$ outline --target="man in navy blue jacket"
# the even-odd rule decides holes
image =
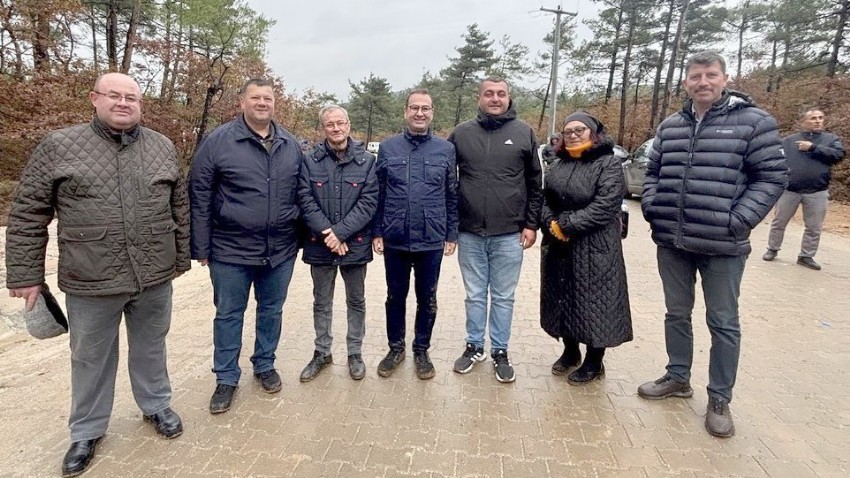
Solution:
[[[388,378],[405,358],[405,305],[410,283],[410,271],[414,270],[417,305],[415,324],[415,337],[412,346],[417,377],[424,380],[434,377],[435,373],[428,351],[437,311],[436,294],[442,257],[454,254],[457,241],[457,184],[455,150],[451,143],[432,135],[430,128],[434,112],[431,96],[426,89],[416,89],[408,95],[404,112],[406,126],[403,133],[383,141],[379,148],[377,168],[380,195],[377,212],[373,224],[373,248],[376,253],[384,255],[388,293],[386,304],[387,328],[389,351],[378,367],[378,375]]]
[[[238,361],[242,344],[242,326],[250,289],[253,283],[257,304],[254,352],[251,358],[254,374],[267,394],[281,390],[281,380],[273,365],[281,331],[282,309],[293,270],[297,249],[299,211],[296,200],[297,179],[303,160],[303,154],[296,139],[273,120],[275,97],[270,81],[251,78],[240,91],[239,100],[242,114],[234,120],[219,127],[204,140],[193,159],[190,176],[191,226],[191,254],[203,266],[209,265],[216,309],[214,324],[214,364],[217,386],[210,402],[210,413],[222,413],[229,409],[241,375]]]

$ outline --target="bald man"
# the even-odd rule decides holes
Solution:
[[[47,227],[54,217],[58,220],[59,288],[65,293],[70,336],[72,400],[69,422],[71,445],[63,460],[62,475],[68,477],[83,473],[91,463],[97,444],[105,434],[112,410],[118,361],[119,326],[123,315],[127,331],[129,372],[133,394],[145,420],[152,423],[157,433],[167,438],[178,437],[183,429],[179,416],[171,410],[171,389],[166,364],[166,336],[171,322],[172,280],[190,268],[188,198],[172,142],[161,134],[139,125],[143,101],[138,83],[128,76],[111,72],[98,78],[88,96],[94,108],[93,121],[49,133],[35,150],[25,168],[13,200],[8,226],[6,247],[7,285],[11,296],[23,298],[31,310],[44,284]]]

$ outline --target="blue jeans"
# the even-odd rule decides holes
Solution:
[[[436,317],[437,309],[436,295],[443,253],[443,249],[415,252],[404,251],[387,248],[384,252],[385,267],[388,292],[386,306],[388,347],[395,349],[404,349],[406,328],[406,301],[409,290],[411,269],[415,278],[415,292],[417,304],[414,329],[415,333],[412,349],[416,351],[427,351],[430,347],[430,341]]]
[[[465,299],[467,342],[477,347],[483,347],[485,329],[488,323],[487,302],[490,296],[489,326],[491,350],[507,350],[510,337],[515,293],[519,278],[523,257],[523,250],[520,240],[520,233],[515,233],[486,237],[460,232],[458,242],[458,258],[466,293]]]
[[[696,272],[700,274],[706,310],[706,321],[710,331],[712,344],[710,349],[708,395],[728,401],[732,400],[732,390],[735,383],[740,352],[740,331],[738,301],[744,268],[747,256],[713,256],[697,254],[666,247],[658,247],[657,260],[664,291],[667,312],[665,318],[665,335],[668,358],[667,372],[679,382],[689,382],[693,355],[692,311],[695,299]]]
[[[257,304],[254,352],[251,358],[255,375],[274,368],[275,352],[280,338],[282,317],[282,308],[293,271],[295,257],[273,268],[267,265],[240,265],[211,261],[209,265],[214,294],[216,313],[214,321],[214,362],[213,371],[216,375],[218,384],[237,386],[241,375],[241,369],[238,364],[242,343],[242,330],[249,293],[252,283]]]

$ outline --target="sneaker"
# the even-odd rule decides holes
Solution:
[[[278,373],[275,369],[272,369],[267,371],[255,374],[255,378],[259,381],[264,391],[270,394],[279,392],[282,387],[281,379]]]
[[[778,251],[776,250],[771,249],[767,249],[765,253],[763,254],[762,259],[765,261],[771,261],[775,259],[777,255]]]
[[[821,270],[821,266],[811,257],[798,257],[797,264],[808,268],[814,270]]]
[[[722,399],[713,397],[709,397],[705,422],[705,428],[710,434],[716,437],[727,438],[733,436],[735,432],[734,425],[728,402]]]
[[[471,344],[467,343],[466,348],[461,356],[455,361],[453,369],[456,373],[464,374],[470,372],[476,363],[486,360],[486,355],[483,347],[477,347]]]
[[[218,384],[211,398],[209,408],[211,414],[217,414],[225,412],[230,409],[234,393],[237,387],[235,386],[223,384]]]
[[[506,350],[502,349],[497,349],[492,352],[492,356],[495,375],[497,380],[502,383],[509,383],[515,381],[515,374],[514,369],[511,363]]]
[[[427,351],[421,350],[423,351],[414,351],[414,361],[416,374],[419,379],[423,380],[432,379],[435,375],[435,370]]]
[[[693,390],[689,384],[676,381],[670,376],[665,374],[664,376],[654,381],[645,383],[638,387],[638,395],[644,399],[657,400],[664,399],[670,397],[676,397],[687,398],[693,396]]]
[[[552,365],[551,374],[558,376],[565,375],[571,369],[579,366],[581,362],[581,351],[577,349],[575,350],[570,350],[565,348],[564,352],[556,362]]]
[[[322,370],[333,363],[332,354],[324,354],[318,351],[314,351],[313,357],[306,367],[303,370],[300,376],[300,382],[308,382],[316,378]]]
[[[394,371],[405,358],[405,350],[402,348],[391,348],[385,357],[380,361],[378,368],[378,375],[385,378],[390,377]]]
[[[348,356],[348,364],[350,377],[354,380],[360,380],[364,378],[366,373],[365,365],[362,358],[362,354],[352,354]]]

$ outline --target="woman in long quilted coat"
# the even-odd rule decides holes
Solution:
[[[625,269],[621,241],[620,208],[625,189],[621,161],[613,155],[613,142],[600,121],[587,113],[577,112],[566,118],[556,159],[545,175],[541,279],[541,325],[548,334],[564,341],[565,351],[552,367],[552,374],[563,375],[581,363],[568,377],[569,384],[580,385],[604,377],[603,357],[606,349],[632,340],[632,327]],[[580,343],[587,345],[585,361],[581,361]]]

